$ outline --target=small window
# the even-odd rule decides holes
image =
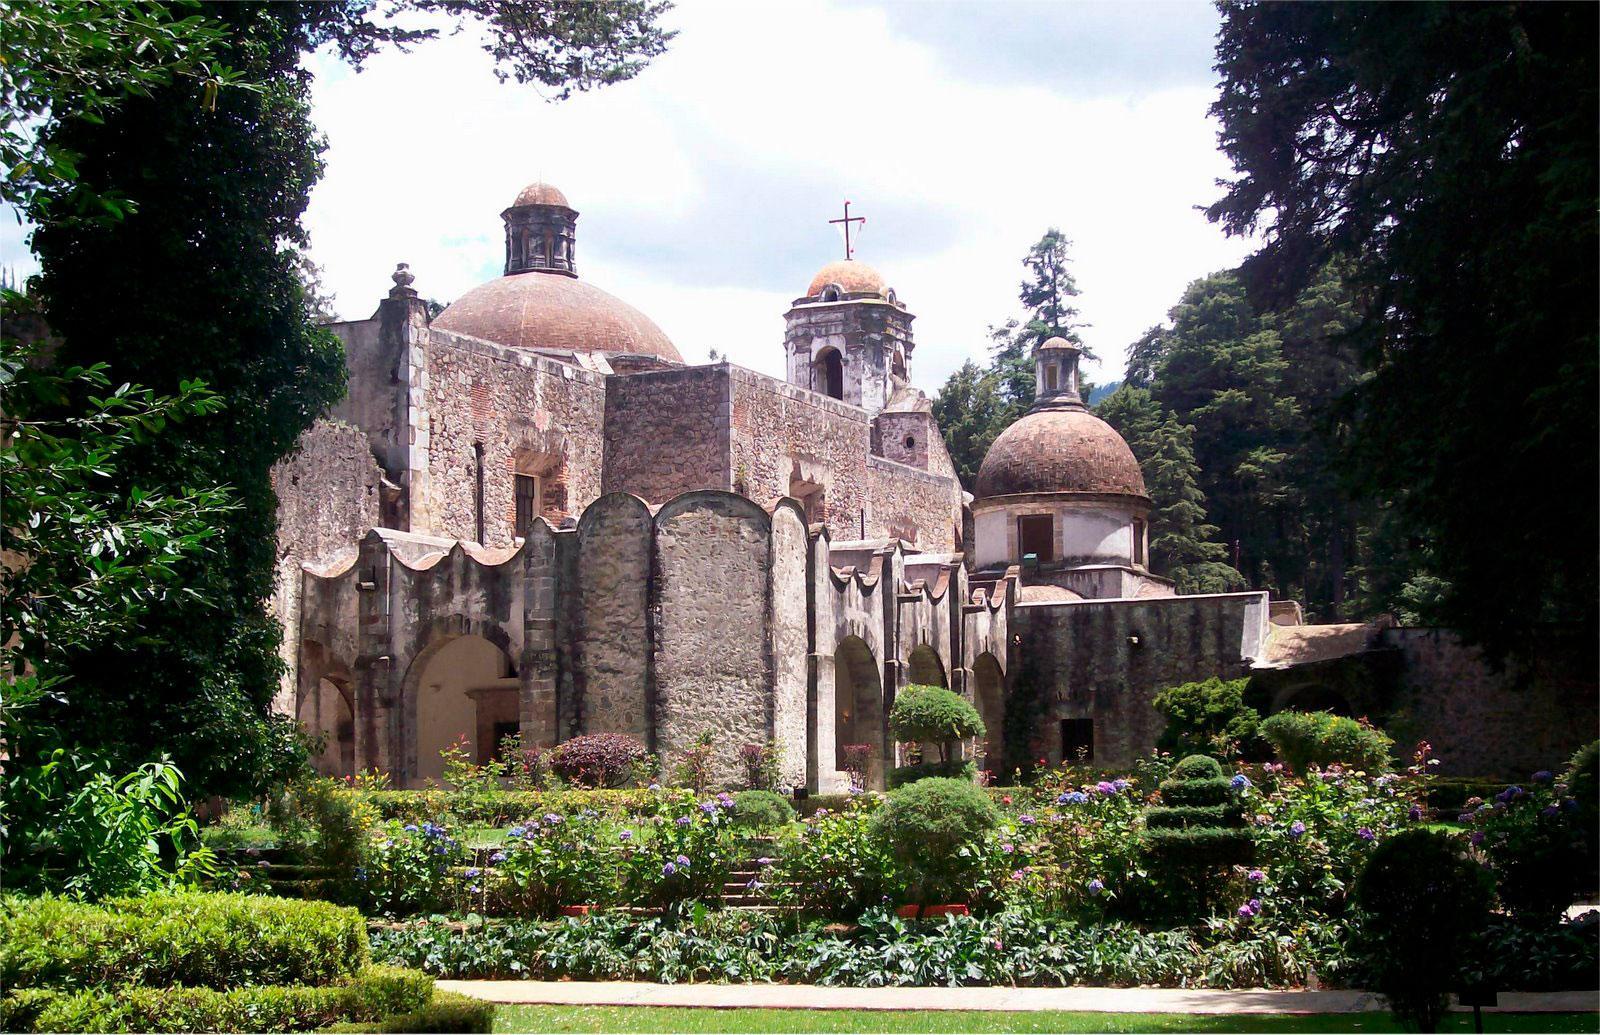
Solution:
[[[1058,368],[1052,364],[1045,368],[1046,391],[1055,392],[1059,390],[1058,379]]]
[[[820,300],[824,302],[835,302],[841,299],[842,290],[838,284],[828,284],[822,291],[820,295]]]
[[[1062,761],[1067,763],[1086,762],[1094,762],[1094,728],[1092,719],[1078,718],[1061,720]]]
[[[526,538],[530,531],[535,517],[540,513],[540,479],[534,475],[516,474],[515,479],[515,488],[516,522],[515,535]]]
[[[1135,565],[1142,567],[1146,565],[1146,546],[1147,526],[1145,521],[1136,519],[1133,523],[1133,560]]]
[[[911,449],[915,447],[915,438],[909,435],[904,438],[904,448]]]
[[[1021,556],[1034,555],[1040,563],[1053,561],[1054,529],[1053,515],[1045,515],[1024,515],[1018,517],[1018,538]]]

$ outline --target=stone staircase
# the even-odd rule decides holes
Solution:
[[[767,882],[773,864],[776,860],[777,839],[770,836],[754,838],[751,856],[731,870],[722,891],[721,900],[725,908],[742,909],[772,912],[794,908],[777,904],[770,895],[771,885]]]

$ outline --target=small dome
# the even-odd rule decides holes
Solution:
[[[434,319],[431,326],[512,347],[582,353],[595,352],[646,355],[682,364],[682,356],[661,329],[647,316],[617,298],[576,278],[535,271],[499,277],[467,291]]]
[[[1081,346],[1075,344],[1060,336],[1053,336],[1044,341],[1037,347],[1039,351],[1050,350],[1063,350],[1082,351]]]
[[[511,207],[536,206],[540,205],[572,208],[562,191],[551,185],[539,181],[528,185],[520,191]]]
[[[884,296],[887,290],[882,276],[873,268],[857,260],[842,260],[828,263],[812,278],[805,297],[817,297],[829,284],[837,284],[845,294],[868,293]]]
[[[1141,470],[1126,441],[1109,425],[1080,406],[1046,407],[1030,411],[1005,430],[991,445],[981,465],[976,482],[976,499],[1024,493],[1085,493],[1122,495],[1145,498],[1146,492]]]

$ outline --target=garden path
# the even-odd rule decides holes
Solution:
[[[917,987],[859,988],[770,984],[662,984],[635,982],[439,981],[437,987],[498,1003],[731,1008],[812,1008],[874,1010],[1087,1011],[1121,1013],[1265,1014],[1329,1014],[1383,1011],[1382,999],[1374,993],[1342,990],[1198,990],[1155,988],[1097,988]],[[1600,1012],[1600,991],[1500,994],[1499,1012]]]

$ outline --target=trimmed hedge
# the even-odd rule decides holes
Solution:
[[[1243,816],[1239,810],[1226,804],[1202,806],[1179,806],[1149,810],[1146,815],[1147,829],[1199,827],[1234,827],[1243,825]]]
[[[351,792],[372,806],[383,820],[418,823],[454,816],[462,825],[508,825],[550,812],[566,814],[587,808],[611,818],[634,819],[650,811],[663,795],[693,797],[692,792],[681,788],[665,788],[660,790],[636,789],[533,791],[500,790],[466,794],[454,794],[439,790],[396,790]]]
[[[953,759],[944,762],[932,761],[909,766],[903,766],[892,769],[887,779],[888,789],[895,789],[927,778],[946,778],[975,783],[977,771],[975,761]]]
[[[343,1022],[378,1022],[424,1010],[433,998],[433,978],[419,972],[391,967],[369,967],[352,978],[319,987],[300,985],[262,985],[220,990],[212,988],[123,986],[76,991],[30,990],[9,996],[0,1012],[6,1031],[43,1032],[303,1032]]]
[[[1191,780],[1165,780],[1159,786],[1162,803],[1168,806],[1213,806],[1227,802],[1233,794],[1229,779],[1220,777]]]
[[[1184,866],[1197,867],[1224,866],[1248,862],[1254,854],[1253,832],[1240,826],[1179,828],[1159,826],[1152,823],[1145,832],[1145,843],[1153,853]]]
[[[1272,745],[1279,758],[1301,774],[1312,768],[1324,768],[1335,763],[1349,765],[1372,772],[1384,771],[1392,767],[1393,741],[1382,731],[1363,722],[1322,711],[1304,713],[1286,711],[1272,714],[1262,723],[1261,733]]]
[[[768,790],[745,790],[735,794],[732,812],[734,818],[740,825],[755,829],[768,829],[786,826],[795,820],[795,810],[783,796]]]
[[[224,988],[244,984],[272,985],[325,984],[347,978],[370,961],[364,920],[358,911],[325,903],[236,894],[183,893],[108,900],[96,905],[51,898],[7,899],[0,903],[0,988],[76,988],[93,986],[139,984]]]
[[[408,1013],[394,1015],[375,1022],[335,1024],[320,1030],[332,1033],[492,1033],[495,1010],[495,1004],[452,992],[436,991],[430,1003]]]

